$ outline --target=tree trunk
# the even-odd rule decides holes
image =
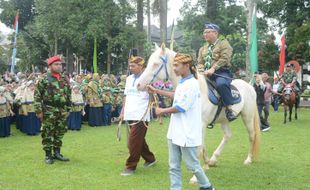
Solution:
[[[151,15],[150,4],[150,0],[147,0],[147,42],[150,43],[151,43]]]
[[[54,44],[55,42],[54,47],[54,55],[57,55],[58,50],[57,52],[58,46],[58,38],[56,33],[54,33],[54,40],[55,40]]]
[[[247,39],[246,56],[246,80],[249,81],[252,79],[252,76],[250,62],[250,50],[251,44],[252,22],[252,17],[253,11],[255,4],[254,0],[247,0],[246,3],[248,17],[247,15]]]
[[[137,29],[140,33],[141,35],[143,32],[143,0],[137,0]],[[139,52],[137,53],[141,56],[143,56],[143,40],[139,40],[137,45]]]
[[[111,62],[112,64],[111,54],[112,50],[111,39],[108,40],[107,53],[107,74],[110,75],[111,73]]]
[[[159,6],[160,10],[160,39],[161,43],[163,43],[167,44],[167,0],[159,0],[160,2]]]
[[[218,5],[217,0],[207,0],[207,16],[210,22],[214,22],[218,15]]]

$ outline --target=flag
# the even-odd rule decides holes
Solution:
[[[94,41],[94,45],[93,60],[93,72],[96,73],[97,73],[97,41],[95,36]]]
[[[279,69],[279,75],[283,75],[282,74],[284,70],[285,60],[285,35],[283,34],[281,38],[281,46],[279,60],[280,64]]]
[[[16,59],[17,49],[16,45],[17,41],[18,28],[19,12],[20,11],[18,11],[15,18],[14,24],[15,36],[14,35],[13,49],[11,61],[12,61],[11,64],[11,73],[14,73],[14,71],[16,63]]]
[[[254,73],[258,71],[258,64],[257,47],[257,39],[256,22],[256,13],[255,6],[253,11],[252,18],[252,22],[250,42],[250,62],[251,72]]]

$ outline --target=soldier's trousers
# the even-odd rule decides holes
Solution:
[[[67,130],[66,126],[66,122],[65,117],[56,117],[53,115],[44,118],[42,125],[42,133],[41,131],[42,140],[43,150],[47,151],[51,151],[54,148],[60,148],[62,145],[62,140],[64,135]]]

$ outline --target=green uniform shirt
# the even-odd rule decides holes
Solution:
[[[64,76],[61,76],[60,80],[58,80],[52,76],[50,72],[48,72],[44,78],[40,80],[36,87],[34,95],[34,108],[36,113],[44,113],[44,115],[51,115],[55,112],[60,112],[64,114],[67,114],[70,110],[71,101],[70,103],[71,92],[69,84],[65,79]]]

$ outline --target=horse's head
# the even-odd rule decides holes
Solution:
[[[147,66],[144,71],[140,77],[139,83],[138,85],[138,89],[141,90],[145,89],[146,85],[147,85],[154,82],[158,80],[166,80],[171,79],[171,76],[175,74],[172,71],[172,63],[176,54],[175,52],[166,48],[164,44],[162,44],[161,47],[156,50],[151,55],[148,61]]]
[[[283,92],[285,96],[286,95],[291,95],[292,91],[293,91],[292,88],[290,84],[287,84],[284,88]]]
[[[292,86],[290,84],[286,84],[283,90],[283,94],[284,100],[290,100],[292,95],[294,94]]]

